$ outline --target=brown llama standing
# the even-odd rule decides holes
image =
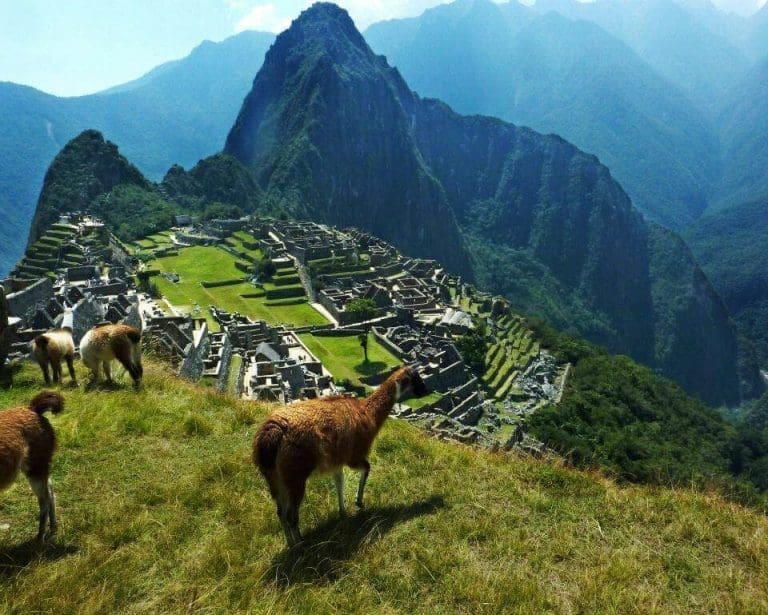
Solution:
[[[277,505],[277,511],[288,545],[292,546],[301,540],[299,528],[299,509],[304,496],[307,478],[314,472],[333,473],[336,487],[340,514],[345,515],[343,495],[343,466],[361,470],[356,502],[357,507],[363,508],[363,493],[370,470],[368,455],[374,439],[398,399],[411,393],[420,396],[426,393],[426,387],[414,368],[401,368],[393,373],[372,395],[365,399],[334,397],[300,402],[277,410],[268,417],[255,436],[252,457],[264,478]]]
[[[143,370],[141,359],[141,332],[133,327],[123,324],[106,324],[96,326],[87,332],[80,342],[80,354],[84,364],[92,371],[94,383],[99,380],[100,370],[102,366],[108,383],[112,381],[111,362],[117,359],[129,373],[133,380],[136,388],[140,386]]]
[[[59,383],[62,379],[62,358],[66,361],[72,384],[77,384],[76,376],[74,368],[74,360],[75,346],[71,329],[67,328],[51,330],[44,334],[37,336],[32,343],[32,352],[42,371],[46,385],[51,383],[49,364],[53,373],[53,383]]]
[[[50,526],[51,535],[55,533],[57,526],[55,507],[55,496],[49,480],[51,462],[56,446],[55,432],[43,413],[49,410],[55,414],[63,410],[63,397],[56,392],[44,391],[35,396],[27,407],[17,407],[0,412],[0,490],[4,490],[14,482],[19,470],[25,474],[39,504],[39,522],[37,539],[42,540],[45,535],[46,524]]]

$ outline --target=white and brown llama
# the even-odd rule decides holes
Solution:
[[[49,365],[53,375],[53,382],[58,383],[62,381],[62,359],[66,362],[72,383],[76,386],[77,382],[74,366],[75,345],[70,328],[66,327],[58,329],[53,329],[36,337],[32,343],[32,354],[42,370],[46,385],[51,383],[51,377],[49,371]]]
[[[58,393],[50,391],[44,391],[35,396],[27,407],[16,407],[0,412],[0,490],[4,490],[14,482],[19,470],[25,474],[39,504],[39,520],[37,540],[45,539],[46,526],[50,526],[50,535],[54,534],[57,527],[54,492],[49,480],[51,462],[56,446],[55,433],[50,423],[43,413],[49,410],[55,414],[62,412],[64,404],[62,396]]]
[[[98,382],[102,365],[107,382],[112,382],[111,362],[117,359],[130,374],[136,388],[140,386],[143,373],[141,358],[141,332],[136,328],[123,324],[102,324],[93,328],[84,335],[80,343],[80,353],[82,361],[92,372],[93,382]]]
[[[271,494],[277,505],[277,511],[288,545],[292,546],[301,540],[299,528],[299,509],[304,496],[307,478],[314,473],[333,473],[337,494],[340,515],[345,515],[343,492],[343,466],[361,471],[356,500],[357,508],[363,508],[363,494],[370,469],[368,457],[373,442],[396,402],[403,397],[412,394],[418,396],[426,394],[426,387],[415,368],[404,367],[397,370],[371,395],[364,399],[337,397],[309,400],[283,407],[273,412],[259,429],[254,439],[252,457],[268,485]]]

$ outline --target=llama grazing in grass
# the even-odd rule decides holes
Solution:
[[[333,473],[337,494],[340,515],[345,515],[343,492],[343,466],[361,470],[356,502],[357,507],[363,508],[363,493],[370,470],[368,455],[374,439],[397,401],[408,394],[420,396],[426,393],[426,387],[414,368],[399,368],[367,399],[336,397],[303,401],[277,410],[268,417],[255,436],[252,457],[268,485],[271,494],[277,505],[277,513],[290,547],[301,540],[299,528],[299,509],[304,496],[307,478],[314,472]]]
[[[108,382],[112,382],[111,363],[115,359],[119,361],[132,377],[136,389],[140,386],[143,370],[141,359],[141,334],[139,330],[124,324],[107,324],[96,326],[87,332],[80,342],[80,354],[83,362],[92,372],[94,382],[98,382],[102,365]]]
[[[71,329],[67,328],[51,330],[36,337],[32,343],[32,354],[42,370],[46,385],[52,383],[49,371],[49,365],[53,374],[53,383],[59,383],[62,379],[62,359],[66,361],[72,383],[77,386],[77,381],[74,366],[74,360],[75,346]]]
[[[0,412],[0,490],[4,490],[14,482],[19,470],[25,474],[33,491],[38,498],[39,508],[39,523],[37,539],[42,540],[45,536],[46,525],[49,525],[51,536],[55,533],[57,525],[55,510],[55,496],[49,480],[51,462],[56,445],[55,433],[50,423],[43,413],[49,410],[55,414],[63,411],[63,398],[58,392],[44,391],[35,396],[27,407],[17,407]]]

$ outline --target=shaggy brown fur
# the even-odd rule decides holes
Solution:
[[[62,358],[66,361],[69,373],[73,384],[77,385],[74,363],[75,346],[70,328],[54,329],[37,337],[32,343],[32,353],[41,368],[46,384],[50,384],[49,365],[52,369],[54,383],[59,383],[62,378]]]
[[[135,387],[139,387],[143,373],[143,368],[141,362],[141,334],[139,330],[124,324],[106,324],[95,327],[86,333],[80,344],[80,353],[84,364],[92,370],[94,383],[99,380],[101,366],[103,365],[106,379],[111,383],[111,362],[115,359],[119,361],[132,377]]]
[[[271,494],[277,505],[277,512],[289,546],[301,540],[299,529],[299,508],[304,496],[306,481],[313,472],[330,472],[334,474],[340,514],[345,514],[343,495],[343,465],[361,471],[356,501],[358,507],[363,508],[363,494],[370,467],[368,457],[373,441],[398,398],[408,394],[423,395],[427,390],[415,369],[401,368],[392,374],[371,396],[362,400],[343,397],[336,397],[305,401],[281,408],[268,417],[255,436],[252,458],[267,482]]]
[[[28,407],[11,408],[0,413],[0,490],[7,488],[15,479],[20,469],[25,474],[33,491],[38,498],[39,508],[39,522],[37,539],[42,540],[45,535],[46,524],[49,524],[51,534],[55,533],[57,525],[55,510],[55,497],[49,479],[51,461],[56,447],[55,433],[51,425],[43,413],[49,410],[55,414],[61,412],[64,404],[62,396],[55,392],[46,391],[39,394],[32,399]]]

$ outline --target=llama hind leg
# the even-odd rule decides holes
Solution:
[[[74,367],[74,357],[71,355],[67,355],[65,359],[66,361],[70,377],[71,377],[71,381],[76,387],[77,383],[77,379]]]
[[[47,478],[31,476],[27,476],[29,484],[38,500],[39,508],[37,541],[42,541],[45,536],[45,531],[48,524],[53,506],[50,500],[52,495]]]
[[[286,484],[286,499],[285,506],[282,507],[282,518],[283,526],[287,541],[289,546],[293,546],[300,542],[302,538],[299,527],[299,510],[304,497],[307,477],[296,476]]]
[[[108,383],[112,383],[111,363],[108,361],[104,361],[103,364],[103,371],[104,369],[105,378]]]
[[[344,479],[343,472],[341,469],[333,475],[338,500],[339,514],[345,517],[346,513],[344,502]]]
[[[361,471],[356,500],[356,506],[361,509],[364,507],[363,498],[364,491],[366,484],[370,471],[370,464],[366,458],[359,465]]]
[[[91,371],[91,382],[94,383],[98,382],[100,378],[101,362],[94,358],[90,358],[84,355],[82,358],[83,362]]]
[[[47,484],[48,495],[49,513],[49,523],[50,531],[51,535],[55,534],[58,528],[58,523],[56,514],[55,499],[55,495],[49,478]]]
[[[273,470],[262,471],[262,474],[268,486],[272,498],[276,505],[276,512],[287,539],[288,535],[288,530],[284,518],[284,512],[287,506],[287,497],[280,488],[276,474]]]

